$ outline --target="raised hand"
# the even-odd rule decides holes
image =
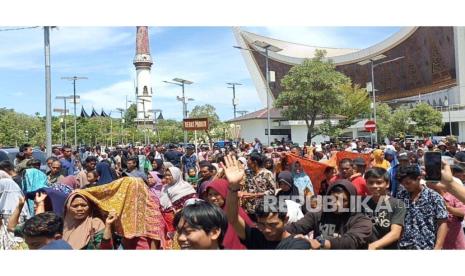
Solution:
[[[237,183],[238,185],[245,175],[245,171],[238,160],[237,160],[235,156],[225,156],[225,165],[222,161],[221,166],[224,170],[226,177],[230,184],[237,185]]]
[[[44,203],[45,198],[46,200],[47,194],[45,193],[39,192],[35,194],[35,198],[34,201],[37,205],[38,204]]]
[[[105,224],[110,225],[114,223],[118,218],[118,216],[115,211],[110,211],[106,219]]]

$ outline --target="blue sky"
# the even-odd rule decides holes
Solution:
[[[180,87],[163,83],[163,81],[178,77],[190,80],[195,83],[186,87],[186,95],[196,100],[189,103],[189,110],[195,105],[209,103],[216,107],[221,120],[232,119],[232,92],[227,87],[226,82],[238,82],[244,84],[236,89],[236,96],[239,101],[238,110],[256,111],[262,107],[243,60],[240,52],[231,47],[236,44],[231,28],[225,27],[149,27],[151,55],[155,63],[152,67],[153,101],[153,108],[162,109],[165,118],[182,119],[181,104],[175,98],[181,94]],[[135,27],[60,27],[51,31],[52,108],[62,108],[63,100],[54,100],[55,95],[72,95],[72,82],[60,79],[65,76],[85,76],[89,79],[77,82],[77,94],[81,96],[81,103],[89,113],[92,106],[99,111],[103,108],[107,113],[119,107],[125,107],[125,95],[134,100],[134,85],[135,71],[132,62],[135,52]],[[0,107],[13,108],[18,111],[30,114],[37,112],[45,115],[45,97],[43,32],[41,28],[12,31],[0,31]],[[381,41],[398,31],[400,27],[242,27],[246,30],[283,40],[318,46],[349,48],[365,48]],[[117,113],[113,112],[113,117],[118,117]],[[10,28],[3,26],[0,30]]]

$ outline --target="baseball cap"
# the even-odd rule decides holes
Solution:
[[[404,160],[409,160],[407,153],[403,152],[405,153],[400,153],[398,157],[398,159],[399,161]]]

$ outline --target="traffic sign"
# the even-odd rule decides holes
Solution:
[[[364,126],[366,131],[372,132],[376,129],[376,125],[375,121],[371,120],[368,120],[365,124]]]

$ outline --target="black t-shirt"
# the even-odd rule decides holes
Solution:
[[[389,197],[388,201],[381,201],[378,203],[370,199],[367,204],[370,209],[364,209],[364,213],[371,219],[373,223],[372,242],[380,239],[390,232],[392,223],[403,226],[406,212],[405,204],[400,200],[395,198]],[[398,249],[397,242],[394,243],[383,248],[385,249]]]
[[[250,227],[246,225],[245,228],[245,240],[240,240],[242,244],[246,246],[247,249],[276,249],[276,248],[280,242],[281,241],[268,241],[259,229],[255,227]]]
[[[310,249],[310,244],[306,241],[302,239],[294,239],[295,235],[292,235],[286,238],[279,241],[268,241],[262,233],[258,228],[246,226],[245,229],[245,233],[246,237],[245,240],[240,240],[242,244],[243,244],[249,249],[266,249],[270,250],[275,249],[280,249],[282,250],[287,249],[291,250],[304,249]]]

